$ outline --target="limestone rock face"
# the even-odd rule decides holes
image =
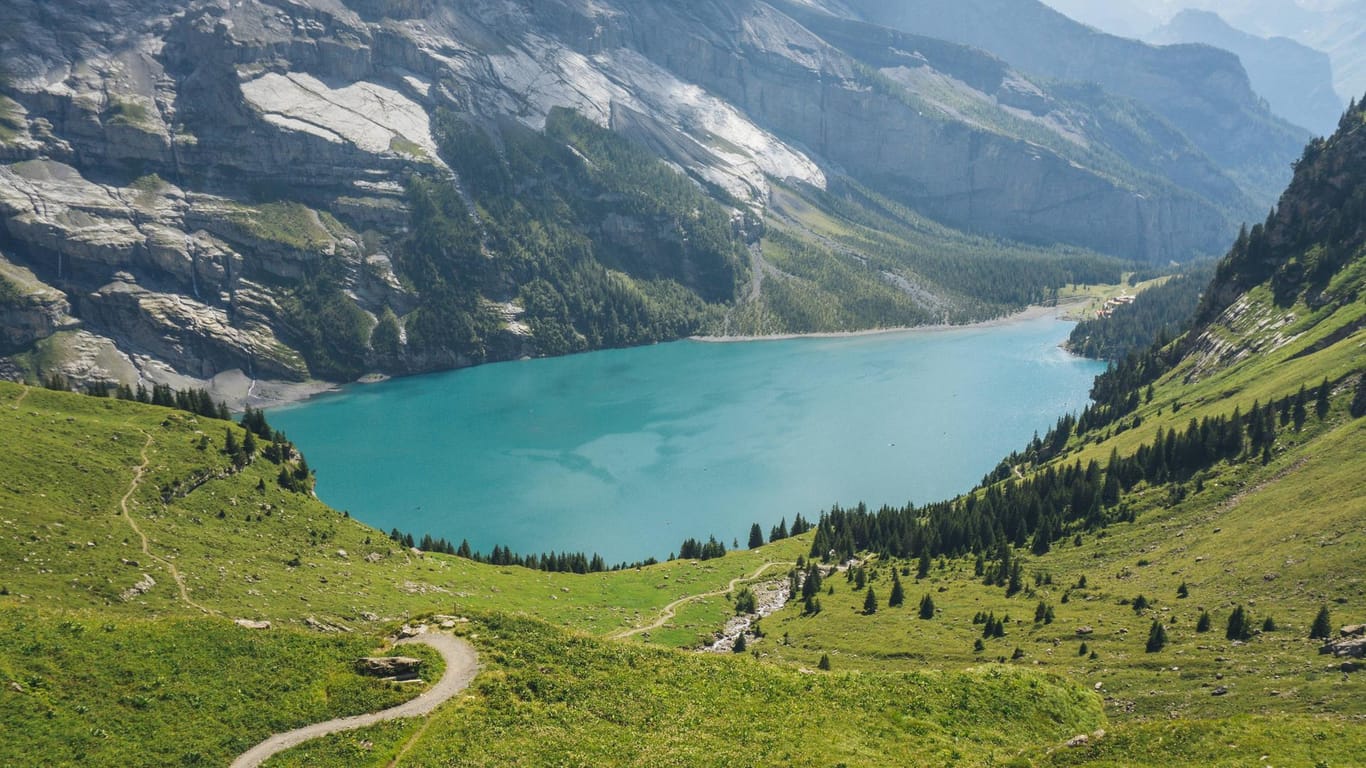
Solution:
[[[402,323],[421,310],[424,288],[403,274],[400,246],[410,222],[405,184],[414,174],[462,189],[467,183],[441,157],[434,128],[444,112],[481,126],[515,122],[539,131],[554,108],[569,108],[644,145],[733,207],[739,225],[769,205],[774,180],[825,188],[836,178],[856,182],[956,228],[1030,242],[1075,245],[1157,263],[1220,251],[1240,218],[1266,210],[1240,167],[1222,160],[1139,100],[1039,77],[984,52],[867,23],[844,3],[743,0],[479,0],[457,3],[416,0],[10,0],[14,26],[0,37],[0,251],[16,270],[14,297],[0,300],[0,355],[21,354],[47,342],[61,370],[82,380],[113,379],[195,385],[229,375],[289,382],[358,375],[360,368],[402,374],[539,354],[534,335],[518,311],[495,309],[503,324],[485,335],[483,358],[408,349],[406,335],[341,366],[328,358],[328,333],[365,334],[391,312]],[[667,222],[614,214],[592,225],[597,240],[665,276],[678,249]],[[320,320],[300,313],[300,294],[324,289],[337,297],[339,316]],[[1232,93],[1239,84],[1221,59],[1201,93]],[[513,307],[516,286],[493,286],[483,298],[496,307]],[[1237,131],[1238,140],[1257,147],[1256,125]]]

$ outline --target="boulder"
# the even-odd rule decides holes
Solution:
[[[142,574],[142,578],[131,587],[121,592],[120,597],[125,601],[129,601],[146,593],[156,586],[156,582],[149,574]]]
[[[378,677],[412,677],[417,675],[423,663],[422,659],[394,656],[396,657],[367,657],[358,659],[356,663],[356,671],[361,674]]]
[[[234,623],[240,627],[253,630],[266,630],[271,629],[272,625],[270,621],[257,621],[246,619],[237,619]]]
[[[1349,637],[1329,642],[1320,648],[1320,654],[1330,654],[1336,658],[1366,658],[1366,636],[1360,637]]]

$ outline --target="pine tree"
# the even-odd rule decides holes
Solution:
[[[1197,623],[1196,632],[1203,633],[1210,631],[1212,622],[1212,618],[1208,611],[1206,610],[1201,613]]]
[[[1358,382],[1355,394],[1350,407],[1350,413],[1355,418],[1359,418],[1366,415],[1366,373],[1358,377]]]
[[[828,654],[823,653],[818,664],[818,669],[825,671],[828,671],[832,668]]]
[[[1022,568],[1018,561],[1013,564],[1010,574],[1005,596],[1009,597],[1014,595],[1021,591],[1023,587]]]
[[[734,653],[741,653],[745,652],[747,647],[745,635],[743,632],[737,636],[732,649]]]
[[[802,586],[802,597],[808,599],[819,593],[821,586],[821,575],[819,566],[813,563],[807,570]]]
[[[1305,387],[1302,384],[1293,403],[1293,419],[1295,432],[1300,432],[1307,417],[1307,409],[1306,411],[1307,400]]]
[[[924,548],[921,552],[918,563],[916,579],[925,579],[929,574],[931,566],[931,558],[928,548]]]
[[[749,534],[748,549],[755,549],[762,546],[765,542],[762,531],[758,523],[753,523]]]
[[[1168,641],[1167,635],[1164,627],[1161,622],[1155,619],[1152,623],[1146,645],[1146,653],[1155,653],[1160,651],[1164,648]]]
[[[900,607],[904,602],[904,592],[902,584],[896,570],[893,570],[893,584],[889,599],[889,607]]]
[[[930,620],[934,618],[936,607],[930,594],[926,594],[920,602],[919,609],[919,618],[925,620]]]
[[[1183,581],[1178,588],[1177,593],[1177,597],[1183,599],[1188,598],[1189,594],[1189,590],[1187,584]]]
[[[874,591],[870,586],[867,590],[864,605],[864,615],[870,615],[875,614],[878,608],[878,602]]]
[[[239,450],[239,444],[232,427],[226,428],[224,454],[231,456],[236,455]]]
[[[1250,617],[1241,605],[1235,608],[1229,619],[1225,635],[1228,640],[1243,641],[1250,639],[1252,634]]]
[[[1315,406],[1316,417],[1320,420],[1325,419],[1329,412],[1330,408],[1330,402],[1331,386],[1326,376],[1317,390]]]
[[[242,445],[242,453],[249,458],[255,455],[257,448],[257,443],[255,435],[249,430],[245,435]]]
[[[770,534],[770,542],[778,541],[788,538],[788,532],[785,517],[780,521],[779,525],[771,529]]]
[[[1315,618],[1309,635],[1310,639],[1326,640],[1330,638],[1332,633],[1331,622],[1331,616],[1328,608],[1325,604],[1320,610]]]

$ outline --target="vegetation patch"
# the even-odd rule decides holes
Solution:
[[[1030,744],[1058,741],[1103,725],[1098,697],[1057,677],[1026,670],[987,668],[958,672],[866,673],[799,671],[764,664],[747,655],[687,655],[580,637],[531,620],[486,615],[467,627],[486,667],[465,700],[438,713],[403,761],[413,765],[642,765],[822,765],[875,766],[898,764],[986,766],[1012,759]],[[391,727],[330,738],[279,756],[270,766],[384,765],[403,732]],[[355,748],[362,741],[374,745],[368,754]]]

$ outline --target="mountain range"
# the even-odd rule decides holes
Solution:
[[[813,522],[765,536],[756,524],[749,549],[607,570],[561,552],[559,561],[481,563],[450,546],[377,531],[314,498],[307,461],[254,410],[231,422],[209,404],[156,392],[160,404],[0,382],[0,725],[0,763],[97,766],[227,765],[273,734],[408,703],[411,717],[297,742],[269,765],[345,766],[682,765],[1234,766],[1239,765],[1352,766],[1366,747],[1359,682],[1365,653],[1366,387],[1366,106],[1347,111],[1333,135],[1309,142],[1273,212],[1236,237],[1175,338],[1159,336],[1097,377],[1089,406],[1004,459],[977,487],[952,499],[902,507],[791,510]],[[381,681],[365,673],[397,664],[457,685]],[[410,641],[427,636],[469,654],[443,656]],[[588,129],[563,115],[549,118],[557,137]],[[363,658],[400,652],[413,658],[372,662]]]
[[[1184,11],[1191,10],[1218,13],[1225,22],[1246,33],[1265,39],[1287,38],[1329,56],[1332,66],[1332,85],[1341,99],[1354,98],[1366,91],[1366,10],[1356,0],[1238,0],[1215,2],[1211,0],[1124,0],[1120,2],[1095,3],[1084,0],[1049,0],[1049,5],[1073,18],[1111,33],[1146,40],[1156,29]],[[1305,83],[1306,88],[1318,90],[1319,82]],[[1199,41],[1219,45],[1215,39],[1203,39]]]
[[[1042,299],[1063,284],[1115,278],[1125,265],[1161,265],[1219,252],[1242,220],[1258,220],[1284,182],[1305,134],[1268,111],[1233,55],[1198,46],[1156,47],[1099,34],[1026,0],[866,3],[531,0],[199,0],[186,2],[9,2],[0,42],[0,225],[4,377],[206,385],[237,404],[371,373],[405,374],[498,360],[717,333],[834,330],[985,319]]]

